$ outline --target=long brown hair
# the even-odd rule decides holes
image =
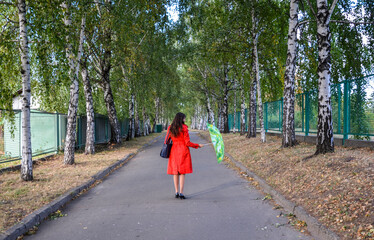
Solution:
[[[184,113],[178,112],[175,117],[171,125],[170,129],[171,135],[175,137],[179,135],[179,134],[182,130],[182,125],[183,127],[185,117],[186,117]]]

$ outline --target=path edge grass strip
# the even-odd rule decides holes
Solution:
[[[26,233],[35,226],[38,225],[50,215],[68,203],[76,198],[81,194],[92,187],[94,187],[98,182],[102,180],[110,174],[127,164],[132,158],[147,147],[151,145],[156,141],[164,135],[162,135],[154,138],[140,148],[134,153],[130,153],[123,158],[119,160],[105,169],[92,176],[91,179],[79,186],[68,191],[56,199],[37,210],[33,212],[24,218],[18,223],[14,225],[10,228],[6,230],[3,234],[0,234],[0,240],[16,240],[20,236]]]
[[[340,238],[333,232],[320,223],[317,219],[311,216],[305,211],[303,207],[299,206],[292,202],[288,200],[281,194],[265,182],[265,180],[255,174],[248,169],[240,162],[235,159],[229,153],[225,152],[225,156],[227,156],[233,163],[250,177],[257,181],[259,185],[265,192],[270,194],[275,201],[280,205],[287,211],[295,215],[299,220],[304,221],[307,225],[307,230],[311,233],[313,237],[324,240],[339,240]]]

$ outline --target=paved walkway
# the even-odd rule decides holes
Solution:
[[[142,151],[125,166],[106,178],[103,182],[69,204],[63,211],[67,216],[44,222],[40,225],[36,234],[25,238],[43,240],[59,239],[78,240],[134,239],[207,240],[253,240],[276,240],[311,239],[287,225],[287,218],[279,217],[280,210],[273,210],[273,206],[261,200],[263,196],[232,170],[227,168],[224,164],[217,164],[213,148],[209,146],[199,149],[191,149],[194,173],[186,176],[185,195],[189,198],[185,200],[175,199],[173,186],[172,177],[166,174],[167,160],[159,157],[159,153],[163,139],[159,139],[156,143]],[[206,143],[195,133],[191,132],[191,142]]]

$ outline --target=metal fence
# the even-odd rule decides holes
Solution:
[[[331,86],[331,99],[334,134],[339,135],[344,139],[353,138],[370,140],[374,135],[374,75],[370,75],[359,79],[347,80]],[[318,113],[318,92],[315,90],[296,95],[295,108],[295,131],[307,135],[317,133]],[[282,132],[283,99],[271,102],[266,102],[263,104],[264,114],[264,127],[266,131],[273,131]],[[233,114],[229,114],[229,128],[231,132],[234,127]],[[240,129],[240,113],[236,112],[236,129]],[[259,120],[257,115],[257,126],[259,129]],[[248,124],[247,121],[247,113],[246,116],[246,128]]]
[[[67,122],[67,115],[56,113],[51,113],[36,111],[31,111],[30,116],[31,139],[32,145],[32,152],[34,156],[56,152],[63,149],[66,134]],[[3,130],[3,151],[0,151],[0,163],[15,161],[20,159],[22,154],[21,143],[21,116],[22,112],[18,111],[15,113],[14,124],[8,121],[4,121]],[[109,141],[111,137],[111,128],[109,122],[108,117],[96,114],[94,119],[95,123],[95,143],[105,143]],[[78,116],[77,121],[76,148],[80,148],[85,146],[86,132],[86,126],[87,120],[85,116]],[[129,130],[129,119],[120,120],[121,137],[126,138]],[[142,125],[142,121],[140,121],[141,127]]]

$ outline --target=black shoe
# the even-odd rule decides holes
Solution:
[[[176,193],[175,196],[175,198],[179,198],[180,197],[179,193]]]
[[[185,197],[181,192],[179,195],[180,200],[181,199],[185,199]]]

